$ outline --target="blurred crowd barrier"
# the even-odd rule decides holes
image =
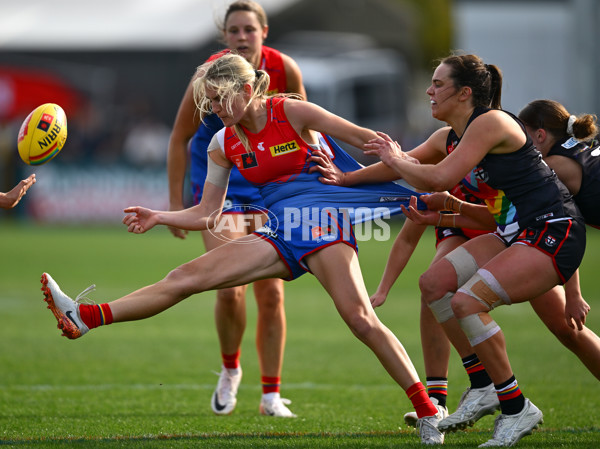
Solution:
[[[129,206],[140,206],[163,210],[168,208],[168,193],[166,170],[162,168],[135,168],[123,165],[116,165],[109,167],[69,167],[48,165],[35,171],[38,181],[26,196],[25,211],[35,221],[49,223],[119,223],[124,216],[123,209]]]

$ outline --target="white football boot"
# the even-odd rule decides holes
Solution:
[[[416,411],[408,412],[404,415],[404,420],[406,425],[410,427],[417,427],[418,417]],[[437,409],[441,418],[439,419],[445,419],[448,415],[448,409],[444,406],[440,406],[438,400],[432,397],[430,399]]]
[[[419,431],[419,434],[421,439],[421,443],[427,445],[440,445],[444,443],[444,433],[439,430],[437,426],[441,420],[441,416],[439,412],[433,416],[424,417],[417,420],[416,426]]]
[[[543,422],[543,414],[529,399],[525,399],[525,406],[521,412],[515,415],[510,415],[500,414],[495,421],[493,437],[485,443],[478,446],[480,447],[513,447],[523,437],[531,434],[533,430],[538,428]]]
[[[440,430],[446,432],[448,431],[453,432],[461,429],[465,429],[468,426],[473,426],[476,421],[486,415],[493,415],[500,407],[499,401],[494,385],[492,384],[482,388],[468,388],[462,395],[456,411],[441,421],[438,426]]]
[[[259,408],[260,413],[267,416],[291,418],[296,418],[297,416],[288,409],[287,406],[292,403],[289,399],[281,398],[279,393],[269,393],[262,396]]]
[[[48,273],[43,273],[41,279],[43,287],[41,289],[45,296],[44,300],[48,303],[48,308],[51,310],[58,322],[58,328],[63,331],[63,335],[70,339],[76,339],[87,333],[89,329],[81,319],[79,312],[79,308],[80,304],[88,303],[94,303],[84,295],[94,290],[96,285],[90,286],[82,292],[73,300],[68,296],[62,292],[58,285]]]
[[[241,367],[234,370],[227,369],[223,365],[222,368],[217,386],[211,398],[211,407],[214,413],[218,415],[228,415],[232,413],[237,403],[237,393],[242,377],[242,371]]]

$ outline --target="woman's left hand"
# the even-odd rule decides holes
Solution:
[[[324,151],[314,149],[308,161],[316,163],[307,171],[310,173],[317,172],[322,175],[319,179],[320,183],[332,185],[343,186],[345,173],[340,170],[333,162],[331,158]]]
[[[431,225],[435,226],[438,222],[440,217],[438,212],[433,211],[429,210],[418,210],[417,205],[417,197],[411,196],[409,203],[409,207],[407,208],[403,205],[400,206],[402,211],[407,218],[418,224]]]
[[[582,331],[585,324],[587,315],[590,310],[590,306],[581,295],[567,295],[567,298],[565,308],[565,317],[569,327]]]

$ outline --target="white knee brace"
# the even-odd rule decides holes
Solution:
[[[486,340],[494,335],[501,330],[495,321],[487,314],[483,314],[483,316],[490,320],[486,323],[482,322],[482,314],[473,314],[463,318],[458,319],[459,324],[470,342],[471,346],[474,346]]]
[[[457,286],[460,287],[476,273],[479,267],[471,254],[462,247],[459,247],[443,257],[452,264],[457,276]],[[429,304],[429,308],[436,319],[439,323],[444,323],[454,316],[450,302],[455,292],[448,292],[441,298]]]
[[[454,292],[448,292],[441,298],[433,302],[428,305],[432,313],[436,319],[440,324],[447,321],[454,316],[451,306],[451,300],[454,295]]]
[[[467,250],[460,246],[445,256],[444,258],[450,262],[456,271],[457,277],[457,286],[460,287],[476,273],[479,268],[477,263],[471,254]]]
[[[507,293],[493,275],[492,273],[484,269],[479,269],[458,291],[474,298],[491,310],[503,303],[510,305],[511,301]]]

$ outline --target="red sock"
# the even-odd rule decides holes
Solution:
[[[263,394],[274,393],[280,393],[280,378],[278,375],[277,377],[261,376],[262,390]]]
[[[407,389],[406,393],[409,399],[410,399],[419,419],[426,416],[432,416],[438,413],[437,408],[433,404],[427,394],[426,389],[421,382],[417,382]]]
[[[79,307],[79,311],[81,319],[88,328],[91,329],[98,327],[102,325],[107,325],[113,323],[113,316],[109,304],[105,303],[100,305],[91,305],[81,304]]]
[[[232,354],[227,354],[221,353],[223,366],[228,369],[235,369],[239,368],[240,364],[239,361],[241,353],[241,350],[238,350],[236,353]]]

